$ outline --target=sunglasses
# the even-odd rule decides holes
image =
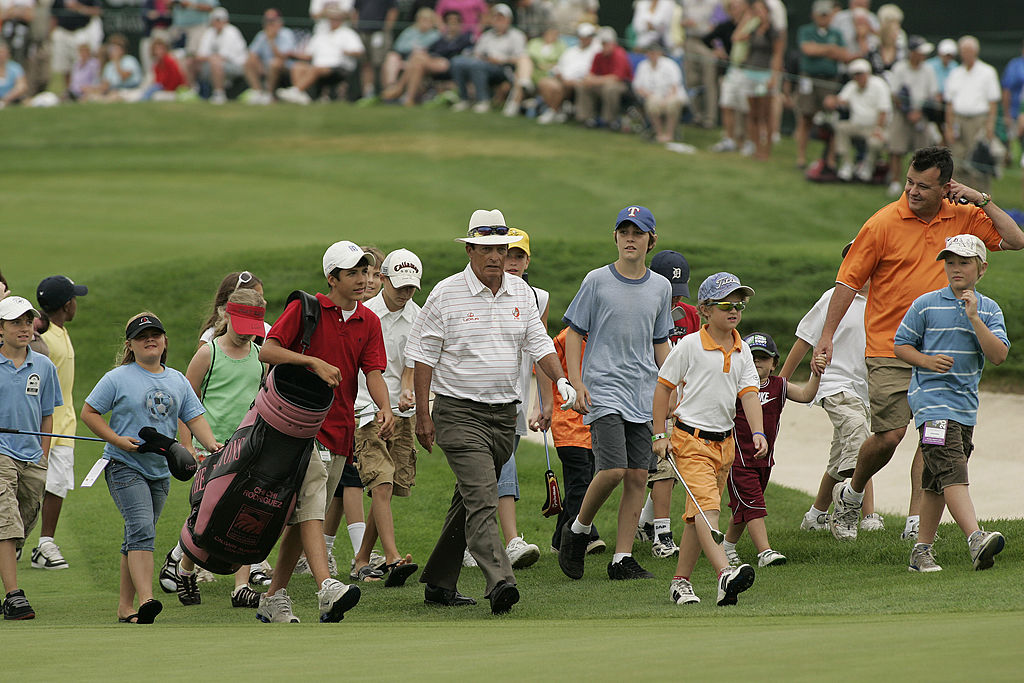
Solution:
[[[480,226],[470,230],[468,236],[472,237],[477,236],[486,236],[495,235],[504,236],[508,235],[510,228],[506,226]]]
[[[254,277],[249,271],[242,271],[239,275],[235,286],[233,291],[237,291],[241,286],[246,285],[253,281]]]
[[[742,311],[746,308],[746,304],[742,302],[711,302],[709,305],[716,308],[721,311],[725,312],[729,312],[734,310],[738,311]]]

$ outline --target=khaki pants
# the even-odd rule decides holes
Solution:
[[[712,51],[698,38],[687,38],[684,45],[685,57],[684,62],[686,88],[694,91],[692,110],[699,122],[706,127],[712,127],[717,120],[718,108],[718,70],[717,59]]]
[[[968,161],[978,141],[985,138],[985,125],[988,118],[986,114],[971,116],[963,116],[954,114],[953,120],[954,138],[951,150],[955,161],[954,179],[981,192],[988,192],[991,187],[991,175],[976,171]]]
[[[852,147],[852,139],[856,137],[864,139],[867,149],[863,162],[864,168],[868,169],[873,172],[878,155],[886,147],[886,140],[873,135],[876,125],[862,125],[854,124],[847,120],[836,122],[835,131],[836,156],[843,162],[853,163],[854,159]]]
[[[579,121],[585,121],[594,118],[594,108],[595,100],[599,98],[601,102],[601,117],[607,124],[618,120],[621,114],[621,100],[628,87],[626,83],[619,80],[608,80],[595,85],[576,84],[576,116]]]

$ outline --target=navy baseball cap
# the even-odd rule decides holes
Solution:
[[[636,205],[632,205],[624,208],[619,212],[614,229],[618,229],[623,223],[631,223],[644,232],[655,233],[656,222],[652,212],[646,207]]]
[[[746,296],[753,296],[755,292],[752,288],[742,285],[738,277],[728,272],[719,272],[708,277],[703,281],[698,291],[698,302],[722,300],[734,291],[739,290]]]
[[[41,281],[37,288],[37,301],[44,310],[54,310],[60,308],[74,297],[83,296],[88,293],[88,288],[83,285],[77,285],[68,277],[61,275],[47,277]]]
[[[776,344],[770,335],[763,333],[753,333],[744,338],[749,347],[752,352],[760,352],[765,353],[774,358],[778,358],[779,354]]]
[[[128,325],[126,331],[126,339],[129,340],[136,338],[142,331],[149,329],[156,329],[162,332],[166,331],[160,320],[154,315],[150,314],[146,314],[133,319]]]
[[[663,250],[653,256],[650,265],[651,270],[663,276],[669,280],[672,286],[672,296],[683,296],[689,298],[690,294],[688,284],[690,277],[690,268],[688,262],[682,254],[672,250]]]

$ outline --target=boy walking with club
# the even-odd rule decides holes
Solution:
[[[687,499],[684,520],[686,524],[682,537],[676,573],[670,586],[670,598],[678,605],[700,602],[689,580],[702,549],[716,573],[718,589],[717,604],[721,606],[736,604],[738,595],[754,583],[754,569],[748,564],[731,567],[724,550],[715,542],[710,525],[718,526],[720,502],[735,454],[735,446],[732,432],[738,397],[752,434],[753,458],[763,458],[768,450],[758,392],[760,382],[750,348],[736,330],[753,289],[742,285],[735,275],[721,271],[705,279],[698,291],[698,310],[707,322],[698,333],[685,337],[671,352],[660,370],[654,396],[653,413],[655,424],[663,425],[670,413],[676,418],[670,443],[664,432],[653,435],[656,457],[673,457],[677,468],[693,493]],[[671,407],[672,392],[683,387],[682,397],[674,412]],[[705,514],[697,522],[698,504]]]
[[[974,286],[987,270],[987,250],[981,239],[971,234],[961,234],[949,238],[936,260],[943,261],[949,286],[923,295],[914,301],[895,334],[894,350],[897,357],[913,366],[908,398],[919,433],[924,465],[922,480],[923,495],[918,539],[910,555],[909,570],[913,572],[936,572],[941,570],[934,557],[932,546],[943,509],[947,508],[967,538],[970,557],[975,571],[993,567],[993,557],[1003,549],[1005,540],[1001,533],[981,530],[968,489],[968,460],[973,449],[972,436],[977,417],[979,383],[985,360],[999,366],[1008,356],[1009,343],[1001,309],[993,300],[977,292]]]
[[[575,408],[590,426],[596,473],[589,485],[576,520],[563,528],[558,557],[561,570],[572,579],[583,578],[584,561],[594,518],[613,490],[622,482],[615,552],[606,572],[611,580],[654,578],[631,556],[632,546],[643,502],[648,473],[655,465],[650,441],[653,434],[651,408],[657,372],[669,351],[668,337],[672,327],[670,282],[646,267],[646,257],[657,240],[654,215],[646,207],[631,205],[619,211],[613,234],[619,258],[613,263],[588,273],[563,318],[570,328],[566,338],[566,365],[571,385],[579,388]],[[586,355],[582,353],[584,336],[587,340]]]

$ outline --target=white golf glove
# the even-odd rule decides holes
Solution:
[[[566,410],[570,408],[576,403],[577,393],[567,379],[563,377],[557,380],[556,385],[562,400],[561,410]]]

